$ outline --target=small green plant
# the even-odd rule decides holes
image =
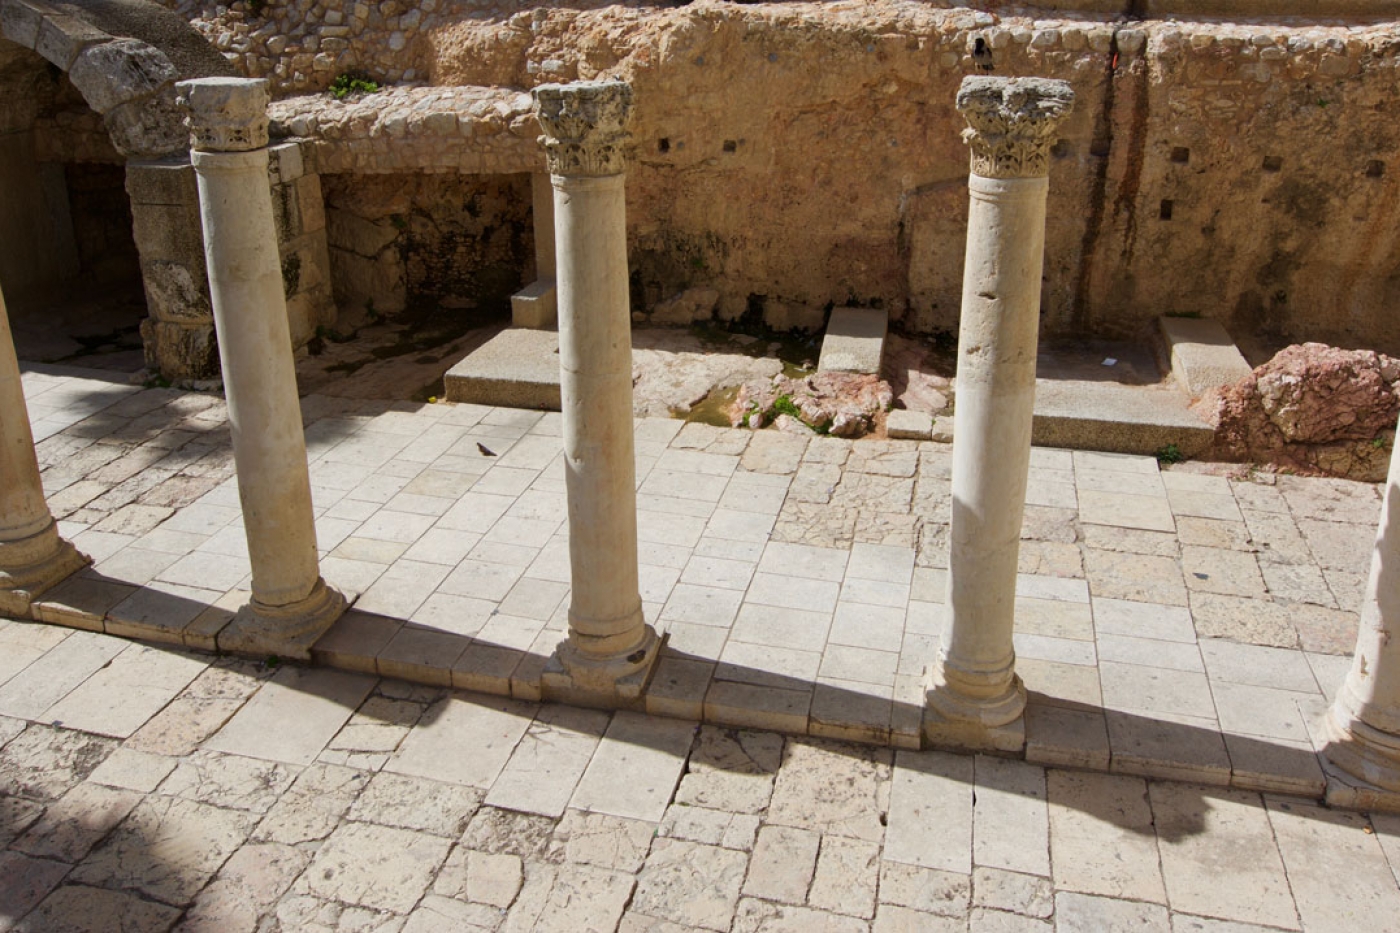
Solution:
[[[354,95],[375,93],[381,89],[381,85],[367,74],[363,72],[347,72],[339,75],[332,81],[329,89],[331,94],[338,100],[342,100],[349,96]]]
[[[1156,458],[1160,464],[1170,465],[1182,462],[1186,459],[1179,448],[1176,444],[1168,444],[1160,448],[1156,453]]]
[[[771,410],[774,415],[786,414],[801,421],[801,413],[793,401],[791,395],[785,394],[779,396],[774,400]]]
[[[1377,450],[1384,450],[1389,446],[1387,439],[1383,436],[1374,438],[1371,442],[1371,446]]]
[[[276,668],[283,662],[278,655],[269,655],[265,663],[268,668]]]

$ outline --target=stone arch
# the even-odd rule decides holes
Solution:
[[[40,0],[0,0],[0,38],[35,53],[35,69],[47,62],[56,81],[59,72],[100,119],[118,159],[124,162],[125,186],[147,314],[140,326],[147,368],[170,380],[184,382],[218,378],[218,363],[194,176],[188,157],[189,138],[176,102],[175,82],[188,78],[234,74],[233,67],[182,18],[149,0],[84,0],[80,3],[45,3]]]

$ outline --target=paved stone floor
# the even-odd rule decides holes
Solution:
[[[1259,792],[1323,793],[1311,727],[1345,672],[1380,499],[1369,484],[1239,474],[1190,463],[1161,471],[1152,459],[1036,450],[1018,593],[1018,665],[1032,692],[1026,762],[916,751],[921,668],[935,655],[946,546],[950,450],[946,445],[805,438],[643,419],[637,429],[643,600],[671,641],[646,701],[655,718],[538,705],[539,668],[563,631],[569,572],[556,414],[310,396],[304,402],[325,576],[360,598],[316,649],[317,669],[200,655],[246,596],[247,563],[222,401],[213,396],[122,385],[99,373],[30,366],[24,376],[47,492],[64,533],[97,562],[41,604],[44,619],[88,629],[0,622],[1,921],[29,929],[463,929],[616,929],[756,929],[1013,929],[1108,930],[1389,929],[1400,901],[1387,857],[1400,858],[1400,823]]]

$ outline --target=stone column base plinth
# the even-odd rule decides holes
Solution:
[[[0,545],[0,615],[16,618],[29,618],[33,600],[91,562],[89,558],[76,550],[73,545],[58,536],[56,524],[50,523],[44,530],[26,539]]]
[[[1322,720],[1321,731],[1326,740],[1322,755],[1327,782],[1326,800],[1330,803],[1351,808],[1386,810],[1392,812],[1400,810],[1400,736],[1391,735],[1355,719],[1342,720],[1335,705]]]
[[[646,625],[644,638],[639,647],[628,655],[614,658],[595,658],[582,654],[569,639],[562,641],[547,661],[541,679],[541,691],[543,700],[610,709],[642,709],[644,692],[650,680],[664,639],[650,625]]]
[[[217,636],[217,646],[222,651],[260,658],[271,655],[290,660],[310,660],[312,646],[346,610],[348,604],[345,596],[319,579],[309,597],[289,605],[280,607],[260,606],[254,602],[244,606]]]
[[[971,696],[951,688],[946,678],[942,664],[934,662],[925,671],[925,705],[922,727],[923,741],[928,745],[972,750],[1017,753],[1024,749],[1025,741],[1024,710],[1026,702],[1025,689],[1019,677],[1013,674],[1009,687],[985,698]]]

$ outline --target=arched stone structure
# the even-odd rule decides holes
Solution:
[[[113,147],[126,161],[126,184],[149,316],[141,326],[148,368],[174,383],[217,378],[219,366],[193,169],[189,160],[189,136],[175,102],[175,82],[185,79],[236,74],[232,65],[180,16],[148,0],[85,0],[82,6],[33,0],[0,0],[0,38],[31,50],[65,73],[91,109],[100,115]],[[297,144],[280,146],[274,157],[270,183],[277,213],[294,343],[306,343],[318,325],[333,322],[318,175],[307,174]]]

